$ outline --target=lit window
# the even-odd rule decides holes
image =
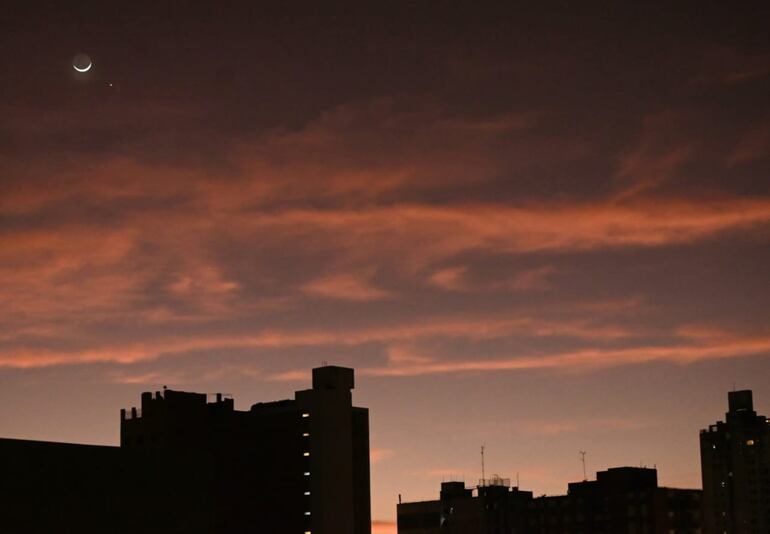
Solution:
[[[754,440],[749,440],[745,443],[747,444],[745,445],[752,446],[755,444]]]
[[[309,491],[305,491],[304,494],[306,496],[308,496],[312,493]]]
[[[307,432],[306,432],[301,435],[304,437],[309,437],[310,434]]]
[[[311,515],[311,512],[310,511],[306,511],[304,514],[304,515],[309,516]]]
[[[310,453],[308,452],[304,452],[303,455],[305,457],[309,457],[310,455]]]
[[[302,413],[302,417],[305,418],[309,417],[311,415],[308,413]]]
[[[312,532],[310,531],[305,531],[305,533],[303,534],[312,534]]]
[[[304,472],[304,476],[310,476],[310,472]]]

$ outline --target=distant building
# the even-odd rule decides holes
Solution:
[[[249,411],[236,411],[232,399],[218,393],[209,403],[208,395],[167,390],[142,394],[141,409],[121,410],[121,448],[8,440],[0,440],[0,533],[60,532],[181,533],[371,534],[369,471],[368,410],[352,406],[353,369],[329,366],[313,370],[313,389],[298,391],[292,400],[254,404]]]
[[[618,533],[651,534],[695,534],[701,532],[701,491],[694,489],[676,489],[657,486],[657,469],[629,467],[619,467],[597,473],[596,481],[569,483],[567,496],[540,497],[533,500],[529,521],[529,532],[535,534],[614,534]]]
[[[481,480],[476,489],[468,489],[463,482],[445,482],[441,484],[440,500],[398,504],[397,509],[398,534],[472,534],[517,534],[526,532],[527,507],[532,500],[532,493],[510,486],[509,480],[495,477],[488,480]]]
[[[398,504],[398,534],[669,534],[700,534],[701,490],[663,488],[657,486],[657,473],[655,469],[623,467],[597,473],[597,480],[569,484],[568,494],[563,496],[545,496],[533,498],[531,492],[509,487],[508,480],[496,479],[494,484],[482,483],[474,490],[465,488],[462,482],[443,483],[440,500]]]
[[[770,423],[766,417],[757,415],[753,408],[752,392],[748,390],[728,392],[728,410],[725,421],[721,421],[700,432],[701,463],[704,494],[704,531],[708,534],[719,534],[770,533]]]

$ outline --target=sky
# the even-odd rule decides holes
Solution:
[[[664,486],[700,487],[698,430],[724,416],[729,389],[753,389],[758,412],[770,413],[770,48],[768,4],[568,2],[508,6],[419,1],[366,6],[353,4],[141,2],[22,3],[5,10],[0,28],[0,134],[0,436],[117,445],[120,408],[138,404],[140,392],[162,388],[233,393],[239,410],[259,401],[287,398],[310,385],[310,369],[324,362],[356,368],[355,404],[370,408],[374,532],[394,532],[395,502],[437,498],[441,480],[458,479],[474,485],[481,476],[480,447],[486,446],[486,472],[509,478],[537,494],[564,494],[568,482],[583,479],[579,451],[586,451],[587,473],[623,465],[656,466]],[[71,65],[78,52],[92,57],[92,70],[78,75]]]

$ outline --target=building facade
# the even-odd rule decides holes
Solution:
[[[758,415],[754,410],[752,392],[748,390],[728,392],[728,410],[724,421],[719,421],[700,432],[701,465],[704,495],[704,531],[709,534],[765,534],[770,532],[770,423],[766,417]]]
[[[235,410],[233,399],[220,394],[214,396],[169,390],[142,394],[141,407],[121,411],[120,448],[0,440],[0,456],[5,450],[13,454],[0,459],[0,489],[25,512],[9,518],[7,514],[0,515],[0,532],[157,532],[202,533],[371,534],[369,471],[368,410],[352,406],[353,369],[329,366],[313,370],[313,388],[296,392],[294,399],[254,404],[248,411]]]
[[[568,484],[568,495],[533,497],[531,492],[509,487],[508,480],[496,478],[492,484],[486,482],[473,489],[466,488],[462,482],[443,483],[439,500],[398,504],[398,534],[683,534],[701,533],[701,490],[664,488],[657,485],[657,473],[655,469],[623,467],[597,473],[596,480]]]
[[[536,534],[695,534],[701,533],[701,491],[696,489],[677,489],[657,486],[657,469],[630,467],[620,467],[598,472],[595,480],[569,483],[567,496],[544,496],[532,500],[529,521],[529,532]]]
[[[407,503],[399,503],[397,509],[398,534],[468,534],[518,534],[528,532],[526,524],[528,505],[532,500],[532,492],[521,491],[516,487],[511,488],[509,480],[495,477],[487,480],[481,480],[476,489],[466,488],[464,482],[442,482],[439,500]]]

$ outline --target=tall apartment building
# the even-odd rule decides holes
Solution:
[[[442,483],[440,500],[398,504],[398,534],[695,534],[700,533],[701,490],[664,488],[657,485],[657,473],[656,469],[621,467],[597,473],[597,480],[570,483],[567,495],[532,497],[532,492],[509,487],[507,479],[495,478],[493,484],[485,481],[474,490],[466,488],[462,482]]]
[[[296,392],[293,399],[254,404],[249,410],[235,411],[233,399],[221,394],[214,396],[169,390],[142,394],[141,407],[121,411],[121,447],[107,447],[0,440],[0,488],[6,509],[0,516],[1,533],[55,532],[182,533],[371,534],[369,471],[368,410],[352,406],[353,369],[329,366],[313,370],[313,388]]]
[[[700,432],[701,465],[704,494],[704,531],[708,534],[767,534],[770,530],[770,421],[754,411],[752,394],[750,390],[728,392],[728,410],[724,421],[719,421]]]

